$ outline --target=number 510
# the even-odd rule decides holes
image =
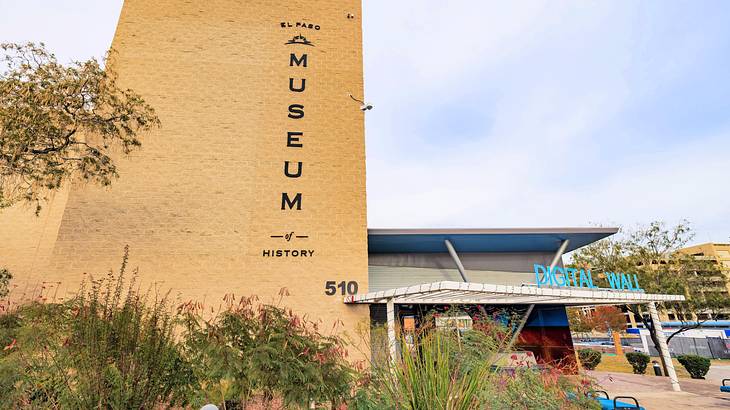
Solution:
[[[326,281],[325,286],[325,294],[330,296],[338,293],[338,288],[342,295],[353,295],[357,293],[358,289],[358,283],[355,281],[350,281],[348,282],[342,281],[338,283],[335,281]]]

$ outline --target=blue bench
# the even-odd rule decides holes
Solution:
[[[633,397],[629,396],[615,396],[612,400],[606,391],[599,390],[590,392],[588,396],[598,401],[601,406],[602,410],[630,409],[641,410],[646,410],[640,406],[637,399]],[[630,399],[635,403],[628,403],[624,401],[619,401],[619,399]],[[600,397],[601,394],[606,397]]]
[[[730,379],[724,379],[722,380],[722,384],[720,387],[720,391],[723,392],[730,392],[730,385],[727,385],[726,382],[730,381]]]

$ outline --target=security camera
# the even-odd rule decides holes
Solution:
[[[348,94],[351,99],[355,101],[360,103],[360,110],[364,112],[372,109],[373,107],[374,106],[370,103],[367,103],[354,97],[352,94]]]

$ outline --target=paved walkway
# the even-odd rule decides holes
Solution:
[[[715,381],[719,384],[721,384],[722,379],[730,379],[730,365],[717,365],[713,364],[710,368],[709,372],[706,376],[706,379]]]
[[[599,384],[608,392],[611,398],[617,395],[626,395],[636,397],[642,406],[648,410],[699,409],[730,409],[730,393],[720,393],[719,388],[720,382],[714,378],[706,380],[696,380],[684,378],[680,378],[680,385],[683,392],[673,392],[669,378],[646,375],[638,375],[627,373],[588,371],[587,373],[596,379]],[[730,369],[719,369],[721,374]]]

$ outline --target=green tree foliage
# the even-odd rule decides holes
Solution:
[[[579,349],[578,352],[578,356],[582,366],[588,370],[594,370],[600,363],[602,357],[601,352],[595,350],[587,349]]]
[[[41,44],[5,44],[0,45],[5,54],[0,57],[6,64],[7,71],[0,73],[0,208],[22,201],[35,202],[38,208],[48,192],[57,189],[71,177],[78,176],[84,180],[108,186],[118,175],[117,168],[110,151],[115,147],[126,155],[140,146],[139,134],[161,124],[152,108],[136,93],[117,84],[117,77],[107,57],[105,68],[95,59],[64,66]]]
[[[681,355],[676,358],[682,364],[693,379],[703,379],[708,372],[711,364],[710,360],[707,358],[695,355]]]
[[[645,374],[646,369],[648,364],[650,360],[650,356],[646,354],[639,352],[629,352],[625,354],[627,361],[631,364],[634,374]]]
[[[730,302],[725,289],[725,281],[720,268],[715,261],[696,257],[679,251],[692,239],[693,235],[688,222],[684,221],[675,226],[667,227],[663,222],[656,222],[629,232],[625,232],[617,238],[608,238],[578,250],[573,256],[573,267],[592,269],[594,273],[611,272],[637,273],[640,286],[648,293],[659,293],[680,294],[686,297],[685,302],[667,302],[659,305],[660,308],[669,309],[676,313],[683,324],[666,339],[668,343],[677,335],[690,329],[697,328],[710,317],[730,308]],[[649,330],[654,344],[658,346],[658,340],[650,317],[640,304],[626,306]]]
[[[173,333],[175,322],[169,311],[166,297],[154,298],[136,292],[133,278],[126,284],[124,280],[127,263],[126,251],[119,274],[110,273],[101,279],[86,281],[77,297],[63,304],[47,304],[35,303],[24,306],[3,318],[4,343],[13,338],[6,346],[0,365],[0,386],[4,408],[21,407],[107,409],[153,408],[164,405],[185,405],[195,384],[192,369],[182,355],[182,350]]]
[[[204,390],[205,399],[226,407],[246,404],[253,401],[263,401],[266,406],[279,399],[288,407],[307,407],[310,402],[328,402],[336,405],[350,396],[356,372],[346,360],[345,343],[340,337],[323,335],[318,329],[318,324],[294,314],[291,310],[278,306],[257,303],[254,297],[235,299],[227,296],[225,309],[213,318],[205,319],[198,304],[185,304],[180,308],[184,318],[187,354],[196,365],[195,370]],[[286,295],[286,291],[282,289],[282,296]]]

